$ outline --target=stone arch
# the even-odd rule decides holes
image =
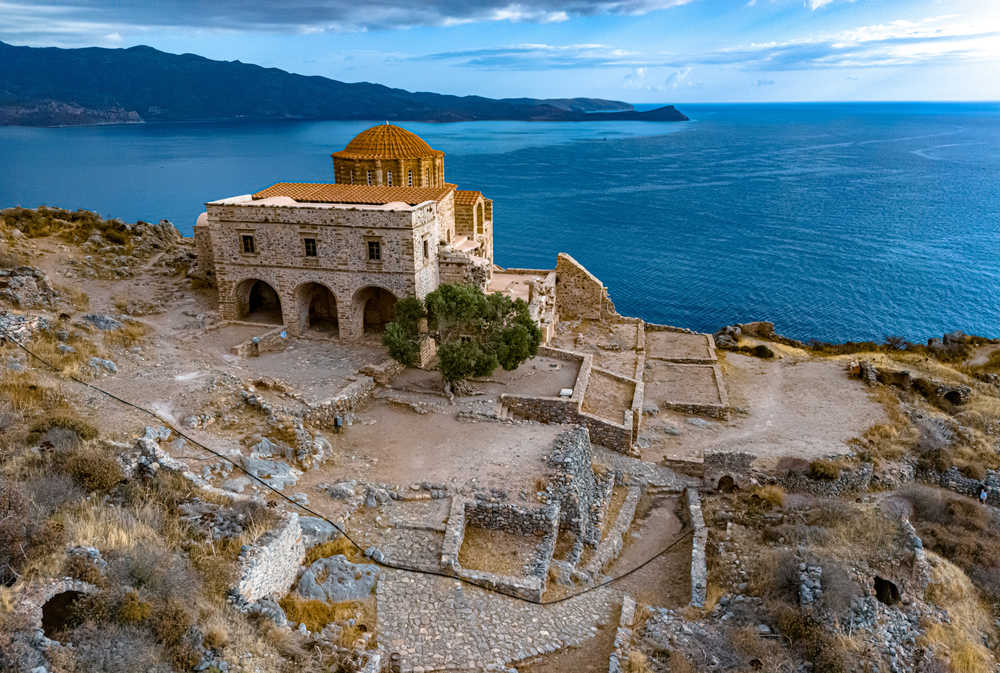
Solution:
[[[335,337],[339,337],[339,326],[337,301],[334,292],[325,285],[317,282],[307,282],[299,286],[295,292],[295,296],[297,307],[297,317],[301,333],[310,330]]]
[[[736,482],[731,475],[725,474],[718,480],[717,491],[725,493],[731,493],[737,490]]]
[[[355,317],[361,333],[380,332],[384,329],[385,324],[391,321],[394,317],[397,298],[390,290],[377,286],[367,286],[360,289],[355,293],[352,303]]]
[[[281,300],[277,290],[268,282],[260,279],[250,278],[239,283],[236,288],[237,318],[241,320],[277,324],[283,324],[283,318]]]
[[[42,629],[46,637],[58,641],[58,636],[67,630],[71,624],[74,617],[74,608],[76,603],[87,594],[81,591],[67,590],[51,596],[42,606],[41,610],[42,614],[41,621]]]

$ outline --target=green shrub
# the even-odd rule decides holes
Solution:
[[[152,605],[140,599],[136,591],[130,590],[124,596],[118,606],[117,615],[119,621],[124,624],[138,624],[148,619],[152,613]]]

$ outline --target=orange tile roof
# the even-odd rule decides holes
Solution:
[[[363,131],[353,138],[342,151],[332,153],[332,157],[347,159],[361,159],[384,158],[394,159],[444,156],[443,152],[432,148],[416,134],[386,122]]]
[[[253,194],[255,200],[278,196],[286,196],[299,202],[380,205],[396,202],[401,202],[414,205],[428,201],[440,201],[457,187],[447,183],[440,187],[407,187],[312,183],[297,183],[281,182]]]
[[[472,205],[480,198],[485,198],[481,191],[473,190],[456,190],[455,195],[455,205]]]

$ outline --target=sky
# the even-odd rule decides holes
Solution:
[[[346,81],[369,81],[412,90],[505,97],[598,97],[639,103],[915,100],[1000,100],[1000,0],[535,0],[518,4],[499,0],[81,0],[30,3],[19,0],[0,0],[0,40],[16,45],[128,47],[143,44],[174,53],[190,52],[218,60],[235,60]]]

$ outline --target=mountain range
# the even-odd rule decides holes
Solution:
[[[16,46],[0,42],[0,125],[50,126],[79,124],[251,120],[370,120],[375,119],[441,122],[487,120],[576,121],[613,120],[684,121],[688,119],[671,105],[648,111],[637,111],[627,102],[591,98],[545,99],[519,98],[498,99],[410,91],[367,82],[347,83],[320,76],[306,76],[237,61],[216,61],[192,54],[171,54],[147,46],[113,49],[95,47],[70,49]]]

